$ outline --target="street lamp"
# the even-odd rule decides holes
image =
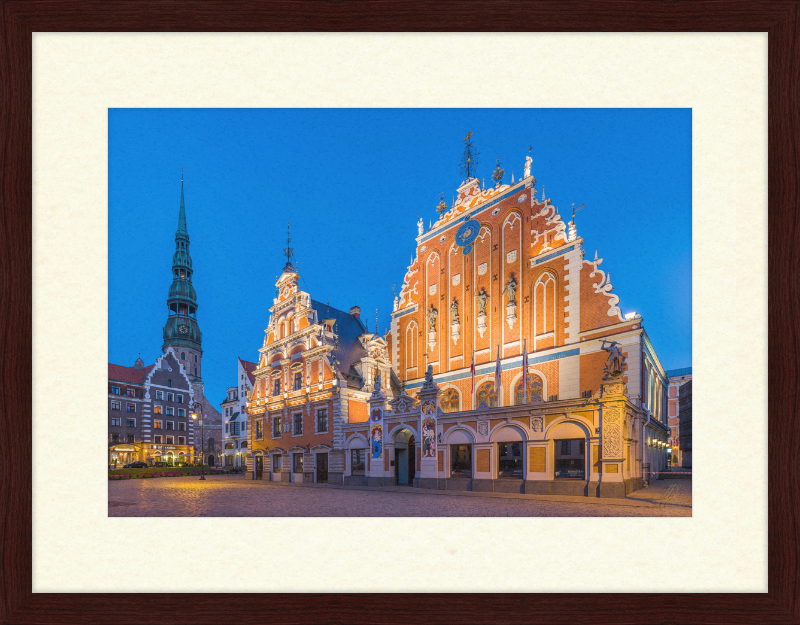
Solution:
[[[191,417],[194,421],[198,419],[197,409],[200,413],[201,439],[201,476],[200,480],[205,480],[204,473],[204,450],[205,442],[204,440],[203,427],[202,406],[198,401],[191,406],[192,410]]]

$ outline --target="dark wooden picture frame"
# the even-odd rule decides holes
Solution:
[[[798,361],[800,357],[800,203],[797,190],[800,184],[800,1],[749,2],[719,1],[480,2],[436,3],[374,1],[332,3],[315,1],[300,2],[210,1],[0,0],[2,93],[0,159],[2,194],[0,241],[1,296],[0,375],[0,623],[141,623],[159,620],[201,623],[242,622],[298,622],[385,623],[410,621],[580,623],[800,623],[800,467],[797,450],[800,441]],[[769,400],[768,593],[470,594],[337,594],[100,594],[32,593],[31,393],[32,387],[32,138],[32,33],[56,31],[87,32],[108,31],[191,32],[266,31],[510,31],[529,30],[559,32],[768,32],[769,250],[768,384]]]

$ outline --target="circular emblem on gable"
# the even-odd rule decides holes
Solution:
[[[441,236],[439,240],[440,242],[444,242],[446,239],[446,235],[442,235],[444,236]]]
[[[470,245],[468,245],[461,249],[464,255],[468,255],[472,250],[472,246]]]
[[[480,228],[480,223],[476,220],[468,220],[460,226],[456,234],[455,240],[458,245],[462,247],[469,246],[478,236]]]
[[[189,328],[187,325],[183,324],[181,324],[178,328],[179,332],[182,334],[188,334],[189,330]]]
[[[521,194],[518,199],[518,203],[520,203],[524,202],[527,198],[527,194]]]

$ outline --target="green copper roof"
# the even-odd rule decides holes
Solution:
[[[188,232],[186,224],[185,206],[184,197],[184,192],[183,179],[181,182],[181,197],[180,202],[179,221],[177,230],[176,235],[181,233],[188,235]]]

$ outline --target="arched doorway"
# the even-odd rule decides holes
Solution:
[[[215,459],[214,455],[209,455],[207,459],[207,463],[209,467],[214,467],[215,465]]]
[[[395,485],[413,485],[416,467],[416,444],[414,436],[408,429],[401,429],[395,434],[394,439]]]

